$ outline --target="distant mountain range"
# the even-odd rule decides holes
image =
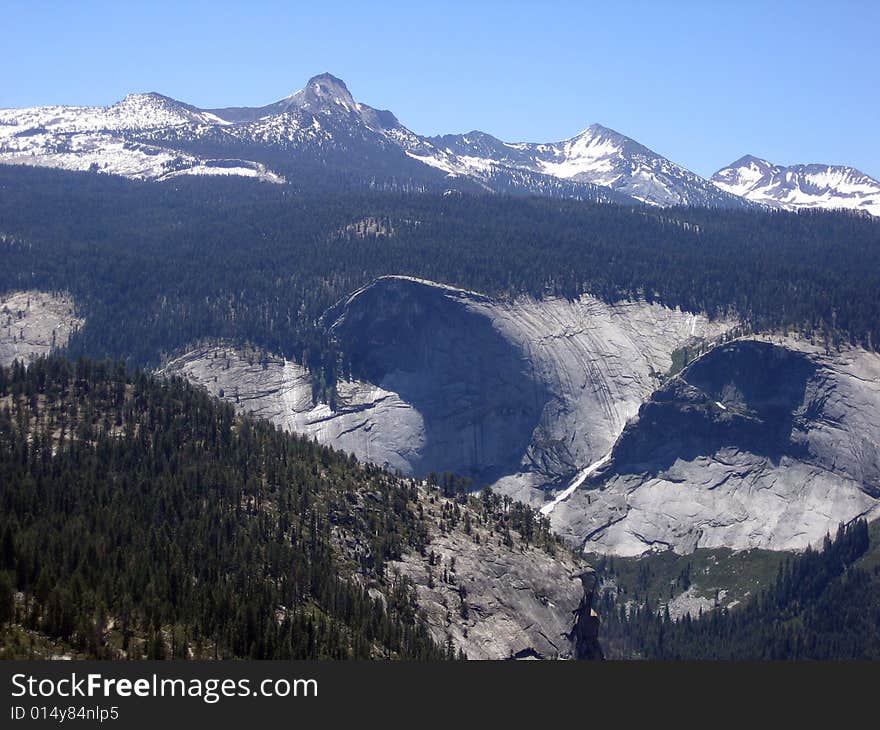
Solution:
[[[843,208],[866,211],[880,217],[880,182],[854,168],[840,165],[811,164],[782,167],[748,154],[712,176],[711,181],[723,190],[761,204],[791,210],[806,208]]]
[[[355,101],[344,82],[328,73],[313,77],[302,90],[267,106],[201,109],[156,93],[132,94],[110,107],[54,106],[0,110],[0,163],[104,172],[139,179],[165,180],[182,175],[232,175],[253,177],[275,183],[292,182],[303,186],[345,183],[387,189],[507,193],[568,197],[604,202],[721,207],[846,208],[880,215],[880,183],[855,169],[841,166],[803,165],[783,168],[747,155],[707,180],[619,133],[595,123],[569,140],[552,143],[507,143],[481,131],[425,138],[402,125],[394,114]]]

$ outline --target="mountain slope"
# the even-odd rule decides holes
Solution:
[[[180,174],[241,174],[279,183],[282,176],[303,185],[338,184],[345,178],[359,186],[441,191],[451,188],[467,192],[530,194],[625,204],[743,206],[742,199],[726,194],[705,180],[614,131],[594,125],[572,139],[554,144],[507,144],[481,132],[428,139],[403,126],[393,113],[356,101],[343,81],[327,73],[311,78],[304,88],[270,105],[203,110],[157,94],[133,94],[110,107],[48,107],[0,110],[0,163],[37,165],[77,170],[97,170],[136,178],[161,179]]]
[[[41,355],[48,355],[57,348],[66,347],[72,334],[86,323],[75,314],[75,303],[69,295],[31,290],[5,293],[0,296],[0,366],[7,366],[17,359],[27,362]]]
[[[592,571],[579,558],[565,551],[533,510],[497,498],[466,499],[449,480],[440,486],[402,479],[259,421],[234,416],[233,410],[179,379],[161,380],[126,372],[122,365],[50,358],[0,369],[0,545],[0,657],[20,658],[31,652],[36,635],[51,653],[66,657],[118,658],[439,659],[470,653],[476,658],[509,658],[517,656],[600,658],[595,617],[591,612]],[[431,571],[447,590],[455,592],[460,617],[452,631],[444,613],[439,620]],[[517,575],[515,585],[501,577]]]
[[[198,348],[170,362],[164,372],[186,377],[248,412],[408,475],[454,472],[539,508],[569,543],[587,550],[626,556],[668,549],[684,555],[700,548],[799,550],[821,539],[827,530],[861,515],[880,515],[880,428],[880,356],[855,347],[828,352],[803,340],[738,339],[711,348],[676,377],[664,379],[676,352],[724,334],[727,324],[641,302],[605,305],[591,299],[500,302],[474,293],[400,277],[386,277],[354,293],[324,318],[342,353],[351,358],[350,375],[338,383],[331,403],[314,404],[307,371],[289,360],[227,346]]]
[[[659,155],[624,135],[595,123],[571,139],[552,144],[505,143],[481,132],[432,138],[436,146],[465,158],[500,164],[574,182],[592,184],[624,194],[648,204],[665,206],[675,205],[743,207],[743,200],[721,190],[712,183]]]
[[[585,478],[552,512],[553,527],[586,550],[633,556],[654,550],[672,549],[684,555],[699,547],[760,548],[797,551],[817,542],[838,524],[863,515],[880,516],[880,356],[853,347],[830,353],[797,339],[751,339],[740,339],[709,350],[651,396],[625,428],[601,469]]]
[[[108,107],[53,106],[0,110],[0,126],[18,127],[18,137],[25,130],[39,130],[71,133],[104,130],[139,130],[172,126],[189,123],[212,124],[222,124],[223,120],[215,115],[154,92],[129,94],[122,100]]]
[[[0,163],[111,173],[137,179],[162,179],[180,174],[237,175],[279,182],[280,178],[258,163],[234,159],[209,159],[138,141],[137,136],[156,129],[173,129],[188,125],[195,129],[226,124],[220,117],[159,94],[129,94],[122,101],[107,107],[78,107],[52,106],[23,109],[0,109]]]
[[[642,302],[622,302],[610,306],[586,295],[576,300],[519,298],[511,303],[413,277],[388,276],[359,289],[323,316],[329,332],[351,364],[351,377],[337,383],[334,402],[315,405],[307,370],[284,358],[251,354],[227,346],[199,347],[167,364],[165,372],[184,376],[237,403],[238,407],[375,463],[416,477],[450,470],[537,506],[583,467],[601,458],[659,381],[658,375],[671,367],[674,349],[719,335],[734,324]]]
[[[746,155],[713,175],[711,181],[720,188],[730,193],[764,205],[792,210],[813,208],[858,210],[880,217],[880,182],[852,167],[837,165],[812,164],[783,167],[750,155]]]

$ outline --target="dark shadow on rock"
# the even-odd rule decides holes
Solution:
[[[406,279],[383,278],[362,290],[327,314],[331,330],[350,363],[353,377],[375,383],[395,392],[419,411],[425,422],[426,444],[418,460],[413,465],[415,475],[451,471],[472,477],[477,487],[517,470],[550,395],[544,385],[531,377],[531,368],[520,349],[500,335],[488,318],[466,306],[468,301],[481,301],[482,297]]]
[[[667,469],[678,459],[691,461],[701,456],[710,456],[725,448],[732,448],[766,457],[776,464],[784,456],[802,459],[808,458],[807,447],[795,431],[808,425],[808,417],[802,411],[809,381],[815,376],[818,366],[806,355],[764,342],[740,341],[718,347],[688,366],[681,375],[656,392],[640,409],[638,419],[628,424],[615,446],[611,465],[604,473],[655,475]]]

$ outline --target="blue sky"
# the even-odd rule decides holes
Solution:
[[[880,178],[880,67],[877,34],[880,23],[880,1],[771,2],[671,1],[641,2],[456,2],[335,2],[328,0],[305,2],[186,2],[2,0],[4,54],[0,70],[0,107],[48,104],[110,104],[132,91],[157,91],[202,107],[264,104],[292,93],[318,72],[328,71],[344,79],[357,100],[394,111],[407,127],[424,134],[480,129],[509,141],[553,141],[570,137],[594,121],[613,128],[705,176],[748,152],[782,164],[817,162],[850,164]]]

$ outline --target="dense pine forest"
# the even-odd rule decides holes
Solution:
[[[807,659],[880,659],[880,533],[870,535],[867,523],[862,519],[841,527],[834,538],[827,537],[821,550],[808,550],[783,562],[771,584],[744,604],[729,609],[721,607],[710,612],[673,621],[659,596],[649,597],[641,605],[627,607],[606,593],[598,607],[602,620],[601,635],[606,646],[614,646],[613,655],[622,658],[772,660]]]
[[[70,291],[87,322],[70,343],[70,353],[149,366],[201,337],[246,341],[309,366],[323,384],[334,382],[339,356],[321,324],[321,313],[351,291],[382,274],[414,275],[502,296],[576,296],[587,291],[607,301],[638,297],[713,315],[736,314],[754,328],[796,328],[832,346],[845,341],[876,349],[880,344],[880,222],[858,214],[819,212],[796,213],[694,209],[658,209],[546,199],[356,191],[345,187],[333,194],[233,179],[179,179],[165,183],[140,183],[103,175],[0,166],[0,292],[19,289]]]
[[[104,658],[451,658],[452,646],[440,647],[430,639],[415,605],[412,586],[386,567],[404,551],[425,551],[427,529],[417,507],[415,484],[263,423],[236,416],[233,409],[180,380],[159,381],[119,364],[52,358],[0,370],[0,657],[44,656],[48,653]]]

